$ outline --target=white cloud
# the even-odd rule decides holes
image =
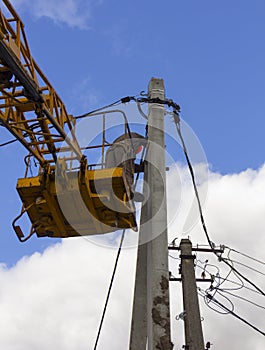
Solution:
[[[111,249],[103,249],[80,238],[58,244],[46,250],[43,255],[37,254],[22,259],[16,266],[9,270],[1,266],[0,277],[2,287],[0,293],[0,302],[1,316],[0,321],[1,329],[6,330],[0,334],[0,347],[11,350],[42,349],[53,348],[65,350],[84,349],[92,349],[95,340],[100,318],[102,312],[116,251]],[[113,292],[113,297],[110,303],[100,346],[106,349],[110,341],[117,350],[121,344],[126,343],[128,336],[125,331],[130,317],[129,301],[132,293],[133,255],[131,250],[121,254],[120,266],[126,265],[127,270],[121,273],[118,269]],[[113,338],[113,332],[119,333],[119,338]],[[122,285],[127,287],[121,289]]]
[[[5,331],[0,332],[0,348],[7,350],[43,350],[48,348],[62,350],[93,349],[95,339],[117,250],[94,245],[81,238],[64,241],[49,248],[42,254],[36,254],[22,259],[13,267],[9,269],[2,265],[0,269],[0,328]],[[265,166],[256,171],[250,170],[241,173],[223,176],[219,174],[209,173],[207,202],[204,206],[205,215],[211,238],[217,244],[222,243],[253,256],[263,259],[264,254]],[[134,273],[135,269],[135,249],[124,249],[122,253],[107,312],[98,349],[109,349],[122,350],[128,348]],[[212,349],[219,350],[226,348],[263,350],[264,338],[230,315],[222,316],[202,306],[201,310],[206,341],[213,343]],[[185,168],[176,168],[170,172],[168,182],[171,193],[175,194],[175,180],[177,172],[181,174],[183,190],[181,204],[178,216],[172,224],[170,230],[172,235],[183,237],[182,231],[193,196]],[[182,336],[183,322],[173,318],[182,311],[181,284],[171,284],[172,321],[174,349],[180,349],[184,343]],[[236,312],[260,328],[264,327],[264,311],[242,301],[233,299],[236,307]],[[189,233],[194,244],[207,242],[198,223]],[[262,288],[265,289],[265,277],[237,266]],[[199,255],[200,260],[208,259],[221,270],[221,275],[225,275],[227,269],[210,254]],[[264,305],[264,300],[255,293],[249,292],[244,294],[247,298]],[[263,266],[253,264],[234,253],[230,256],[262,270]],[[172,260],[170,265],[173,272],[178,275],[178,260]],[[206,177],[201,166],[200,171],[201,179]],[[174,198],[169,197],[169,205],[174,205]],[[208,285],[200,285],[204,290]],[[201,187],[206,185],[201,180]],[[237,281],[232,274],[231,279]],[[197,269],[198,276],[201,270]]]
[[[264,261],[264,255],[265,237],[264,233],[265,221],[265,165],[256,171],[249,169],[238,174],[222,175],[210,172],[207,186],[203,181],[198,189],[206,196],[208,186],[207,199],[203,201],[203,210],[210,239],[218,245],[223,244]],[[253,348],[260,350],[264,348],[264,337],[231,315],[221,315],[207,308],[201,299],[201,314],[204,319],[203,323],[205,340],[213,343],[212,349],[219,350],[225,348],[246,349]],[[169,176],[169,188],[173,189],[175,174],[181,172],[182,184],[182,200],[179,204],[180,208],[179,214],[172,223],[170,227],[171,238],[178,236],[177,245],[180,239],[188,235],[194,244],[208,244],[199,221],[191,222],[192,230],[187,231],[183,235],[183,228],[187,226],[186,219],[195,215],[188,216],[194,196],[192,188],[188,185],[187,172],[175,167]],[[235,305],[235,312],[264,332],[264,310],[255,306],[224,293]],[[172,318],[183,311],[182,303],[177,304],[175,300],[181,300],[181,285],[171,285]],[[265,281],[264,276],[235,263],[235,267],[265,291]],[[264,297],[248,290],[244,289],[238,291],[232,290],[228,291],[265,307]],[[229,257],[265,273],[264,266],[242,256],[232,252]],[[209,259],[211,263],[219,268],[221,273],[224,278],[229,271],[224,264],[218,262],[217,258],[205,253],[197,256],[202,261]],[[173,337],[179,349],[185,343],[178,336],[182,332],[183,322],[173,320]],[[179,261],[171,259],[170,266],[174,274],[178,274]],[[169,196],[169,210],[173,209],[177,202],[175,196]],[[240,280],[232,273],[228,278],[240,284]],[[234,288],[236,286],[227,282],[219,288]],[[216,298],[226,305],[230,305],[217,293]],[[205,282],[198,285],[204,290],[210,286]],[[209,270],[214,274],[218,271],[213,267]],[[197,269],[197,275],[199,278],[202,270]],[[244,283],[248,287],[254,289],[250,284]],[[206,168],[204,177],[207,178]]]
[[[51,19],[56,23],[62,23],[66,24],[71,27],[77,27],[81,29],[87,29],[89,26],[88,22],[90,17],[90,1],[78,0],[56,0],[58,1],[50,0],[43,1],[41,0],[37,0],[30,2],[23,0],[14,0],[13,4],[17,10],[21,10],[27,11],[33,15],[36,18],[46,17]]]

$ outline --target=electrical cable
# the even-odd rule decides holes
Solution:
[[[13,143],[19,140],[15,139],[12,139],[14,140],[10,140],[4,143],[0,144],[0,147],[4,147],[5,146]]]
[[[204,262],[203,262],[196,258],[194,262],[195,268],[196,270],[196,267],[201,268],[203,270],[201,274],[201,277],[204,278],[206,277],[206,273],[210,275],[211,280],[212,280],[210,288],[211,288],[213,283],[215,282],[215,278],[219,278],[218,285],[220,285],[220,271],[218,267],[214,265],[208,263],[208,260],[207,260]],[[207,266],[211,266],[212,267],[217,268],[217,272],[216,275],[210,273],[206,268]],[[198,261],[199,262],[202,264],[204,264],[204,267],[198,265]]]
[[[195,194],[197,200],[201,222],[210,247],[214,252],[214,246],[213,242],[211,242],[206,226],[202,210],[202,208],[196,183],[194,171],[188,155],[187,149],[181,131],[179,117],[177,113],[177,119],[175,121],[175,123],[179,137],[180,138],[185,157],[187,162],[191,177]]]
[[[118,105],[121,103],[121,100],[118,100],[110,104],[100,108],[93,110],[82,115],[80,115],[73,118],[77,120],[80,119],[87,117],[92,114],[108,108]]]
[[[136,101],[138,109],[139,112],[142,117],[147,120],[148,118],[148,117],[143,111],[141,107],[141,105],[139,101]]]
[[[243,288],[247,288],[244,284],[244,283],[235,273],[236,278],[238,278],[238,280],[242,283],[237,283],[237,284],[239,287],[235,288],[222,288],[226,290],[236,291],[241,290]],[[230,283],[232,283],[236,284],[234,281],[233,282],[229,280],[228,281],[228,276],[224,277],[226,278],[222,278],[220,276],[219,277],[220,281],[222,279],[222,281],[219,285],[219,287],[226,282],[230,281]],[[258,294],[260,294],[259,292],[255,290]],[[250,289],[250,290],[254,291],[251,289]]]
[[[236,298],[240,299],[249,303],[257,307],[261,308],[265,310],[265,307],[259,304],[255,303],[252,301],[248,299],[243,297],[230,292],[228,290],[224,289],[222,289],[218,288],[218,291],[221,295],[221,292],[226,293]]]
[[[218,278],[224,281],[224,282],[228,282],[236,285],[240,287],[238,288],[225,288],[225,290],[238,290],[243,288],[257,294],[261,294],[255,289],[253,289],[244,285],[243,281],[240,278],[241,283],[236,282],[226,278],[219,276]],[[196,268],[197,267],[203,270],[204,270],[204,267],[200,266],[201,265],[196,264]],[[212,276],[212,275],[209,271],[205,270],[205,272]],[[217,268],[217,266],[213,265],[211,266],[213,266]],[[239,278],[238,276],[235,277]],[[198,259],[197,261],[199,261]]]
[[[239,286],[239,288],[231,289],[233,288],[226,288],[226,290],[238,290],[244,288],[252,292],[260,295],[260,292],[255,289],[253,289],[244,285],[244,282],[243,285],[236,282],[229,279],[225,279],[222,277],[219,278],[225,280],[225,282],[228,282]]]
[[[229,259],[229,261],[230,261],[237,264],[245,267],[251,270],[264,276],[265,276],[265,273],[264,273],[260,271],[245,264],[233,259]],[[222,259],[226,260],[228,259],[224,258]]]
[[[211,306],[210,307],[210,303],[206,301],[206,297],[205,294],[203,294],[200,288],[196,288],[198,289],[198,293],[203,299],[206,306],[210,309],[222,315],[226,315],[230,313],[230,309],[229,311],[226,309],[220,308],[222,309],[226,311],[224,312],[218,311],[218,310]],[[213,300],[212,303],[212,304],[216,304]],[[219,308],[221,307],[218,305],[217,305]]]
[[[144,147],[141,154],[141,157],[139,165],[142,166],[143,166],[144,162],[143,160],[144,154],[146,150],[146,147]],[[140,175],[140,172],[138,172],[136,176],[136,178],[134,182],[134,188],[136,189]]]
[[[257,327],[253,325],[235,313],[234,310],[230,310],[224,305],[214,298],[214,296],[206,292],[206,295],[203,295],[202,290],[198,287],[199,292],[202,292],[198,294],[204,299],[206,305],[212,310],[221,314],[231,314],[239,319],[257,331],[263,335],[265,335],[265,333],[257,328]],[[230,295],[252,304],[253,305],[260,308],[265,309],[265,307],[262,306],[247,299],[229,292],[226,292]],[[217,305],[222,308],[220,309],[226,310],[226,312],[221,312],[215,309],[208,304],[210,303],[206,301],[206,299],[210,299],[213,304]],[[218,290],[218,293],[232,304],[234,304],[227,298]]]
[[[217,269],[217,273],[220,274],[220,270],[218,266],[208,263],[208,260],[204,261],[206,262],[203,262],[196,258],[195,262],[195,266],[197,266],[205,271],[209,274],[211,275],[210,272],[208,272],[206,268],[207,266],[216,268]],[[206,265],[203,267],[200,266],[196,263],[198,262],[200,262],[202,265],[203,263]]]
[[[211,303],[218,305],[220,308],[220,304],[219,306],[215,301],[216,299],[213,297],[216,295],[217,291],[212,295],[210,294],[206,291],[205,293],[206,293],[204,300],[206,305],[211,309],[217,312],[219,312],[218,311],[210,306],[210,302]],[[223,308],[221,305],[221,308],[225,310],[226,312],[221,314],[226,314],[230,313],[234,311],[235,307],[232,301],[227,297],[222,295],[222,297],[228,301],[231,306],[231,309],[225,306]],[[207,295],[211,296],[211,298],[208,302],[207,299]]]
[[[181,262],[181,258],[177,257],[175,257],[169,254],[168,256],[173,259],[178,260],[180,260]]]
[[[257,262],[261,264],[265,265],[265,262],[262,261],[252,257],[244,253],[238,251],[227,246],[225,246],[223,247],[229,249],[229,250],[237,253],[241,255]]]
[[[216,265],[208,264],[208,263],[205,265],[210,266],[217,268],[218,271],[216,275],[211,274],[206,268],[206,267],[207,266],[203,267],[197,264],[197,261],[200,261],[198,260],[195,261],[195,266],[201,269],[212,277],[214,277],[212,278],[218,277],[219,281],[219,286],[225,282],[228,282],[236,285],[240,287],[234,288],[225,288],[225,290],[241,290],[239,289],[245,288],[256,293],[260,294],[259,292],[253,289],[246,287],[241,279],[239,279],[241,283],[240,284],[236,282],[220,276],[220,272],[218,267]],[[220,283],[220,280],[224,281]],[[236,276],[237,278],[239,277],[237,276]],[[215,286],[214,288],[216,288]]]
[[[104,307],[98,330],[96,339],[93,350],[96,350],[101,332],[102,327],[106,312],[108,304],[111,291],[117,268],[122,246],[124,240],[125,234],[125,228],[122,233],[120,242],[115,262],[113,271],[108,290]]]
[[[247,278],[247,277],[243,275],[232,265],[220,255],[216,253],[214,249],[215,245],[214,244],[210,239],[204,218],[202,208],[198,191],[195,179],[195,176],[193,168],[190,160],[188,154],[185,142],[182,135],[180,125],[180,120],[179,116],[178,111],[174,110],[173,117],[174,115],[174,120],[177,130],[181,142],[185,157],[187,162],[191,177],[195,194],[197,200],[199,211],[201,223],[205,234],[209,245],[213,252],[218,258],[219,261],[223,261],[226,265],[230,267],[233,271],[235,273],[246,281],[250,284],[256,289],[264,296],[265,296],[265,292],[261,289],[254,283]]]
[[[120,104],[124,104],[129,102],[132,101],[136,102],[139,109],[139,103],[150,103],[166,105],[173,108],[174,110],[179,112],[180,110],[180,106],[170,99],[167,99],[163,100],[159,98],[153,98],[145,97],[141,94],[140,93],[141,97],[131,96],[127,96],[120,99],[110,104],[105,106],[86,113],[85,114],[74,117],[76,119],[81,119],[86,117],[92,114],[100,111]],[[146,118],[145,114],[141,111],[141,107],[139,110],[141,115],[146,119]]]
[[[166,105],[169,107],[173,108],[174,111],[179,112],[180,112],[180,106],[177,104],[171,99],[163,99],[163,100],[159,98],[140,97],[137,98],[128,96],[128,97],[121,99],[122,104],[123,103],[131,101],[131,100],[136,102],[143,103],[148,103],[157,104]]]
[[[146,158],[146,154],[148,145],[145,145],[142,150],[140,158],[140,162],[139,165],[142,166],[144,165],[144,158]],[[140,172],[138,172],[136,176],[136,177],[134,185],[135,189],[136,189],[140,174]],[[146,128],[145,138],[147,138],[147,124],[145,130]]]
[[[232,271],[231,267],[225,278],[220,284],[218,287],[219,287],[226,282],[226,281],[231,274],[232,274],[233,270]],[[241,286],[245,285],[244,284],[242,280],[241,281],[240,277],[235,274],[236,278],[241,282]],[[232,251],[229,251],[227,256],[230,261],[230,252]],[[234,265],[232,261],[231,263],[234,268]]]
[[[209,294],[205,294],[207,295],[205,297],[209,299],[213,299],[214,302],[224,309],[226,309],[232,315],[246,324],[264,336],[265,336],[265,332],[262,331],[252,324],[246,320],[241,317],[233,311],[230,310],[224,305],[220,302],[214,298]]]

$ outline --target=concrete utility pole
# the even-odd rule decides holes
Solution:
[[[144,171],[145,175],[145,186],[144,193],[149,195],[146,204],[142,207],[137,263],[134,302],[132,320],[130,346],[130,350],[146,350],[146,339],[148,346],[148,350],[153,350],[158,349],[169,350],[174,349],[170,339],[170,323],[169,290],[168,253],[167,220],[166,188],[165,159],[164,126],[164,106],[156,103],[149,103],[148,128],[148,139],[149,141]],[[149,84],[148,97],[153,98],[165,99],[163,80],[152,78]]]
[[[205,350],[200,314],[196,281],[195,273],[194,268],[194,257],[192,254],[192,244],[189,239],[182,239],[180,245],[181,257],[181,273],[183,293],[184,315],[185,339],[186,345],[185,349],[192,350]]]

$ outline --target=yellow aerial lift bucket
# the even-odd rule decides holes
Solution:
[[[122,167],[101,169],[97,170],[89,170],[87,164],[85,157],[81,162],[80,171],[65,171],[65,163],[62,159],[57,165],[56,170],[47,167],[40,176],[19,179],[17,183],[17,190],[23,203],[23,209],[21,213],[13,222],[13,227],[20,241],[25,241],[35,233],[39,237],[51,237],[58,238],[73,237],[83,235],[89,235],[102,234],[115,231],[119,229],[125,229],[130,228],[136,231],[137,227],[135,215],[135,206],[131,196],[130,190]],[[31,222],[31,228],[29,234],[25,237],[20,227],[16,223],[26,211]]]

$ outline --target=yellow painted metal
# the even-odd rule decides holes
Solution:
[[[86,169],[74,172],[65,173],[67,177],[57,180],[55,172],[45,173],[36,177],[19,179],[17,185],[17,190],[29,217],[35,231],[38,237],[48,236],[57,238],[72,237],[83,235],[90,235],[101,234],[127,228],[137,230],[137,225],[135,219],[135,207],[133,202],[130,198],[130,192],[126,183],[122,168],[115,168],[96,170],[90,170]]]
[[[19,179],[17,185],[17,189],[23,204],[23,209],[21,213],[13,222],[13,226],[20,240],[25,241],[22,230],[16,224],[23,214],[27,213],[32,225],[28,237],[35,233],[40,237],[71,237],[81,235],[101,234],[125,228],[131,228],[136,230],[135,207],[131,198],[131,190],[128,186],[122,168],[108,169],[103,169],[105,133],[105,115],[103,121],[102,165],[100,170],[89,170],[75,135],[76,119],[68,114],[62,101],[35,61],[31,54],[24,28],[24,24],[8,0],[0,0],[1,5],[0,10],[0,122],[29,152],[39,164],[39,176]],[[71,171],[72,164],[80,164],[80,171]],[[59,160],[63,156],[65,161]]]
[[[0,17],[0,118],[1,124],[7,128],[29,151],[39,162],[42,166],[47,162],[51,163],[56,163],[56,149],[59,150],[62,143],[66,141],[69,147],[69,152],[72,152],[73,158],[81,159],[82,155],[75,136],[75,121],[73,117],[68,114],[64,104],[52,86],[35,61],[31,54],[24,28],[24,24],[11,4],[8,0],[0,0],[1,4]],[[45,143],[40,137],[40,133],[43,133]],[[49,127],[50,123],[55,128],[51,131]]]

